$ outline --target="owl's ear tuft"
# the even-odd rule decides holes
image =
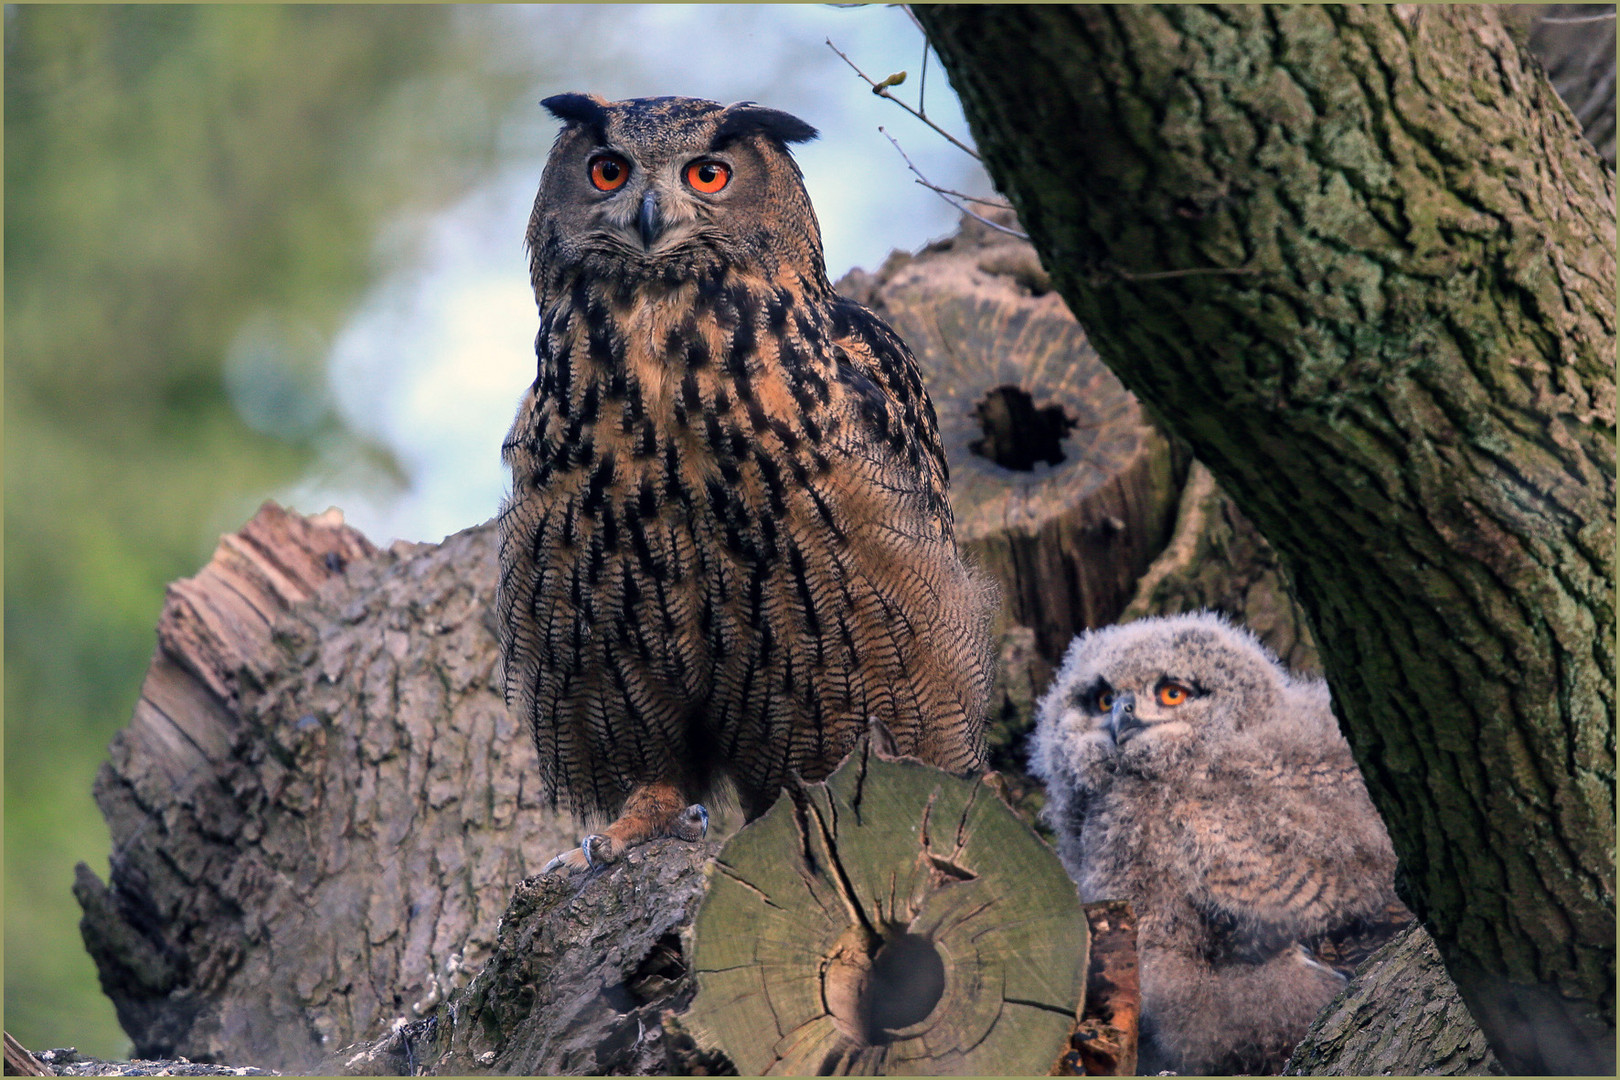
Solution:
[[[544,98],[540,103],[558,119],[570,124],[586,127],[596,136],[598,142],[606,142],[607,111],[603,101],[595,96],[578,93],[565,93]]]
[[[727,108],[711,147],[716,151],[739,138],[756,133],[764,134],[786,144],[810,141],[819,136],[817,129],[793,115],[749,102],[740,102]]]

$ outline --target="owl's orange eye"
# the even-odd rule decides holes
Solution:
[[[627,179],[630,171],[628,162],[617,154],[598,154],[591,159],[589,165],[589,173],[592,184],[600,191],[611,192],[623,186]]]
[[[709,159],[700,159],[690,163],[685,169],[685,181],[696,191],[707,194],[715,193],[723,189],[729,181],[731,174],[730,168],[722,162]]]
[[[1179,684],[1167,682],[1159,687],[1156,692],[1158,703],[1164,706],[1171,707],[1182,705],[1188,698],[1190,693],[1187,688]]]
[[[1108,690],[1104,690],[1099,692],[1096,698],[1096,707],[1098,712],[1107,712],[1111,710],[1114,699],[1114,693]]]

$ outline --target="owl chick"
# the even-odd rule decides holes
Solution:
[[[1326,683],[1294,679],[1252,635],[1209,612],[1144,620],[1088,632],[1073,642],[1053,686],[1040,702],[1029,765],[1047,787],[1046,817],[1058,836],[1059,853],[1085,900],[1127,899],[1137,913],[1142,1001],[1141,1072],[1277,1073],[1315,1015],[1341,990],[1357,963],[1412,918],[1393,889],[1396,856],[1331,711]]]
[[[815,129],[789,114],[759,106],[670,97],[617,101],[569,93],[542,102],[564,124],[544,171],[526,239],[539,314],[538,369],[503,447],[513,486],[501,512],[498,613],[508,703],[533,732],[548,793],[583,818],[619,816],[552,864],[581,869],[657,835],[702,836],[708,812],[698,803],[730,780],[748,818],[764,812],[792,773],[813,781],[831,771],[873,717],[887,725],[901,751],[956,772],[981,765],[994,589],[969,570],[957,551],[935,416],[912,355],[891,329],[863,306],[836,295],[826,275],[817,220],[787,145],[816,137]]]

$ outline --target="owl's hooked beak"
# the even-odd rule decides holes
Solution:
[[[1116,744],[1121,743],[1132,734],[1145,726],[1136,716],[1136,699],[1130,691],[1121,691],[1116,694],[1110,709],[1108,728]]]
[[[662,231],[664,223],[662,214],[659,208],[656,190],[650,188],[643,194],[638,221],[639,234],[645,249],[650,251]]]

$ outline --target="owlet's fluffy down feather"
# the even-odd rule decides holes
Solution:
[[[1293,679],[1252,635],[1209,613],[1148,619],[1088,632],[1074,641],[1052,688],[1040,703],[1029,765],[1047,786],[1046,817],[1058,835],[1059,853],[1085,900],[1128,899],[1137,914],[1142,1007],[1141,1072],[1277,1073],[1315,1015],[1343,988],[1355,965],[1412,918],[1394,892],[1395,855],[1332,713],[1326,683]]]
[[[658,835],[701,836],[708,816],[698,801],[729,779],[748,818],[765,811],[788,776],[825,777],[874,716],[888,726],[901,751],[957,772],[981,765],[994,590],[966,568],[956,548],[935,415],[907,346],[871,311],[834,293],[826,275],[817,222],[788,146],[817,134],[799,118],[760,106],[668,97],[617,102],[568,93],[543,102],[565,124],[546,165],[528,231],[531,277],[539,310],[538,371],[503,447],[513,489],[502,510],[498,616],[509,705],[534,734],[547,790],[581,816],[621,816],[555,862],[574,868],[614,858],[624,847]]]

